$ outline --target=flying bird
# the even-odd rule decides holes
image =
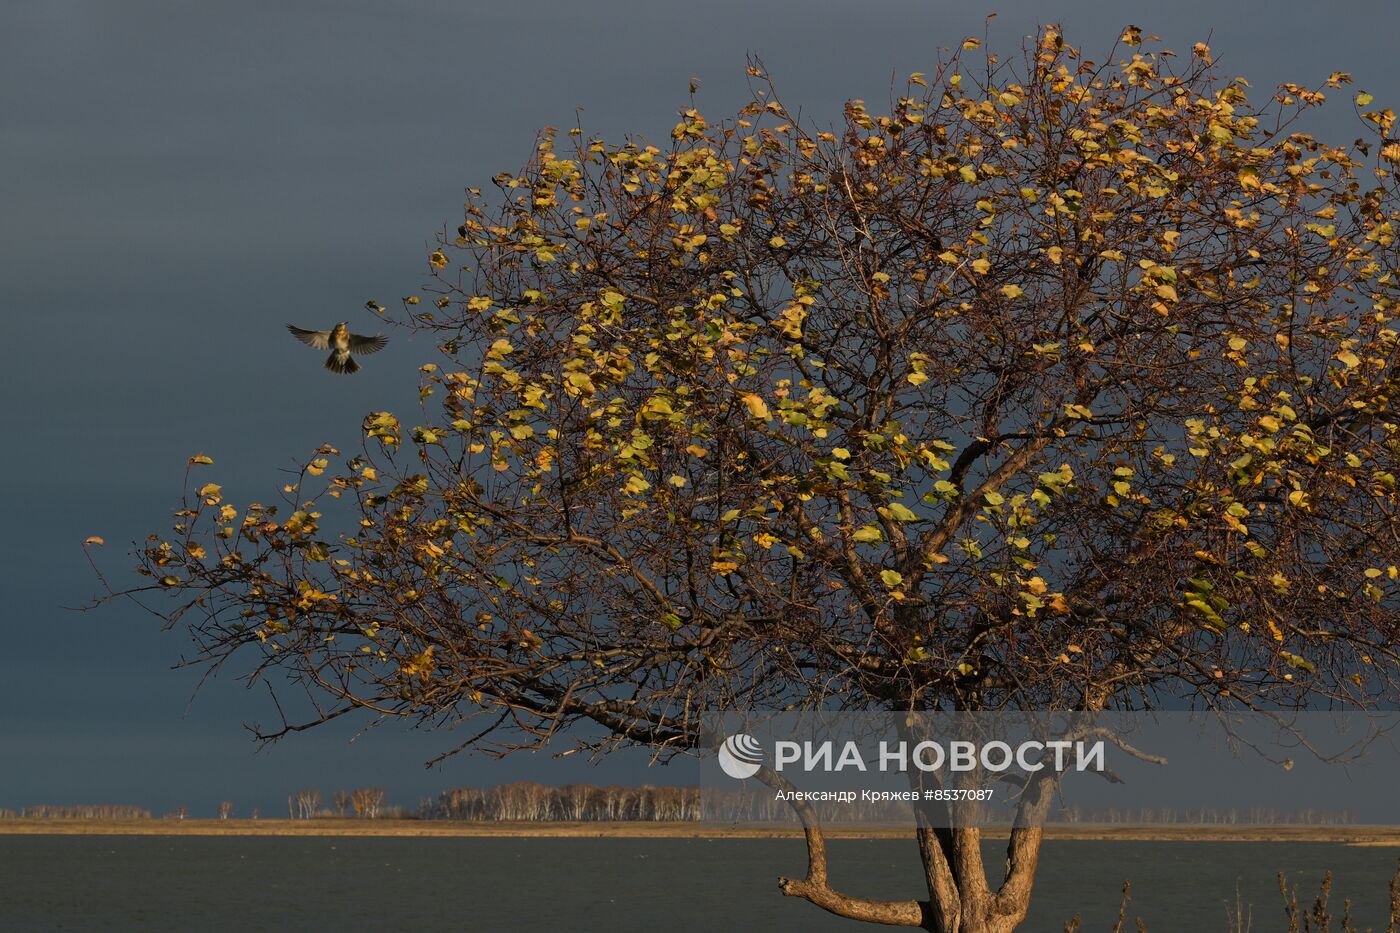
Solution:
[[[388,338],[381,334],[372,337],[349,333],[346,322],[342,321],[329,330],[307,330],[288,323],[287,328],[293,336],[315,349],[332,351],[324,363],[326,369],[339,374],[353,374],[361,368],[352,353],[366,355],[379,351],[387,345]]]

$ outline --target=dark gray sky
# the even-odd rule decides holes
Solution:
[[[1308,83],[1345,69],[1382,104],[1400,105],[1393,37],[1400,33],[1400,8],[1385,2],[873,2],[713,0],[697,4],[622,2],[209,2],[9,0],[0,5],[0,303],[3,331],[0,581],[0,808],[40,803],[132,802],[160,810],[182,803],[207,816],[221,797],[271,813],[294,787],[381,784],[402,804],[449,787],[538,773],[538,760],[505,764],[460,756],[441,771],[424,772],[422,762],[454,737],[378,729],[349,745],[347,732],[299,736],[257,755],[241,723],[271,718],[265,699],[224,678],[189,703],[195,676],[171,669],[186,643],[125,606],[84,614],[65,611],[97,591],[78,544],[89,534],[104,535],[103,568],[120,578],[127,543],[166,527],[190,453],[207,452],[231,502],[271,498],[282,470],[324,441],[351,446],[365,411],[416,405],[416,367],[435,351],[400,334],[353,379],[333,377],[281,328],[285,320],[318,327],[345,318],[372,329],[365,300],[392,301],[417,289],[433,232],[460,222],[461,190],[523,163],[539,125],[569,125],[580,106],[587,131],[666,138],[691,76],[701,77],[700,107],[714,117],[743,105],[745,54],[762,55],[788,103],[829,120],[848,96],[887,101],[892,77],[930,68],[938,48],[982,32],[984,15],[996,9],[992,45],[1011,53],[1040,21],[1060,20],[1072,45],[1103,51],[1126,22],[1137,23],[1183,51],[1209,35],[1225,70],[1246,76],[1260,92],[1285,79]],[[1358,135],[1346,102],[1312,128],[1343,143]]]

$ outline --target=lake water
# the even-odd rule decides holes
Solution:
[[[0,836],[0,932],[137,931],[148,933],[246,933],[277,931],[340,933],[344,931],[618,933],[629,931],[851,931],[875,928],[840,920],[776,891],[775,877],[805,871],[805,851],[800,840],[461,838],[38,837]],[[1142,916],[1152,933],[1226,932],[1226,908],[1240,891],[1252,908],[1254,933],[1286,929],[1274,876],[1282,869],[1300,882],[1300,902],[1310,902],[1325,869],[1334,870],[1334,913],[1348,896],[1361,926],[1383,931],[1397,849],[1288,843],[1072,842],[1047,842],[1027,931],[1059,931],[1074,912],[1083,914],[1085,933],[1111,929],[1123,879],[1134,881],[1129,916]],[[830,843],[833,884],[854,894],[896,898],[921,892],[913,842],[836,840]],[[1001,855],[988,847],[989,864],[998,864]]]

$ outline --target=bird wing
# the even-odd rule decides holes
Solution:
[[[372,337],[354,334],[350,334],[350,352],[366,355],[374,353],[384,348],[387,344],[388,338],[383,335],[376,335]]]
[[[329,348],[329,341],[330,331],[319,331],[303,329],[287,323],[287,328],[291,334],[304,343],[316,349],[325,350]]]

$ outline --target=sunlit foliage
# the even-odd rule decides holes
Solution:
[[[695,746],[701,712],[737,708],[983,709],[1394,703],[1400,614],[1397,376],[1397,187],[1393,112],[1348,89],[1349,76],[1262,93],[1216,72],[1206,45],[1174,57],[1130,27],[1104,62],[1089,61],[1050,28],[1010,62],[968,40],[879,109],[853,99],[831,130],[798,118],[755,62],[752,103],[719,122],[687,106],[664,146],[545,130],[522,171],[497,175],[495,192],[469,191],[463,224],[427,256],[431,287],[403,301],[399,321],[435,339],[444,356],[421,367],[422,414],[370,412],[359,454],[320,448],[276,506],[228,504],[218,483],[194,484],[173,532],[144,547],[141,564],[212,666],[249,657],[254,678],[276,668],[307,689],[308,703],[269,737],[357,711],[462,728],[454,744],[539,745],[581,721],[603,742],[638,742],[665,754]],[[919,824],[928,900],[866,901],[830,889],[821,833],[807,817],[811,870],[782,889],[845,917],[965,933],[1012,930],[1025,916],[1042,837],[1032,824],[1012,832],[1005,880],[993,890],[982,871],[980,831]],[[1355,107],[1364,138],[1334,146],[1304,133],[1309,113],[1330,98]]]

